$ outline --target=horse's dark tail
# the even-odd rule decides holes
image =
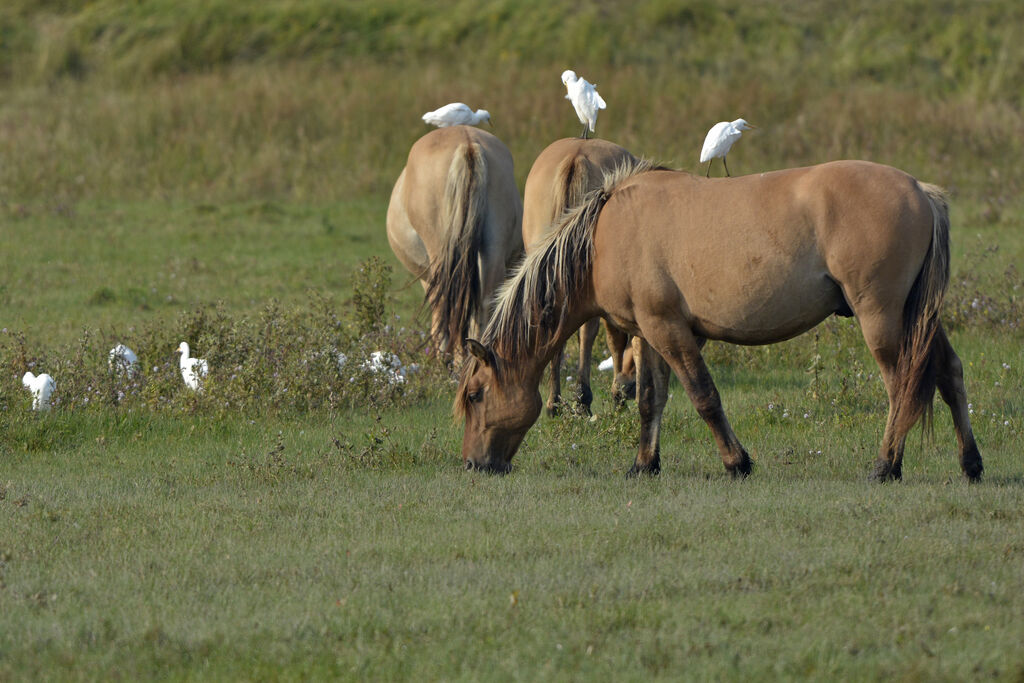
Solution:
[[[431,267],[426,296],[437,327],[431,331],[438,337],[437,341],[443,353],[452,353],[468,335],[471,321],[475,319],[482,324],[484,302],[480,258],[487,207],[487,167],[482,151],[477,143],[470,142],[457,146],[448,171],[444,196],[442,200],[442,218],[447,237],[442,251]]]
[[[926,430],[931,428],[932,404],[936,386],[937,358],[933,343],[940,324],[939,319],[942,303],[950,279],[949,237],[950,223],[946,195],[940,187],[925,183],[919,183],[920,188],[927,198],[933,214],[932,239],[921,268],[913,284],[904,306],[902,339],[898,354],[896,372],[898,379],[893,404],[894,412],[894,434],[905,434],[923,416]],[[890,449],[900,444],[884,444]]]

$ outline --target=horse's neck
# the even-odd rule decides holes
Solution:
[[[557,352],[561,350],[570,337],[586,322],[599,314],[592,301],[588,300],[575,307],[575,309],[566,311],[559,322],[558,326],[551,334],[545,335],[539,334],[535,337],[523,360],[523,366],[526,370],[525,377],[530,379],[531,384],[539,385],[545,370]]]

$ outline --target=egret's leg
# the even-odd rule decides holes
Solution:
[[[706,179],[708,176],[709,178],[711,165],[713,164],[713,159],[709,160],[706,172]]]
[[[587,134],[588,128],[586,124],[583,124],[583,126],[581,136],[582,139],[587,139]]]
[[[726,159],[728,159],[727,158],[724,154],[722,158],[723,159],[723,163],[725,167],[726,175],[730,177],[732,176],[729,172]]]

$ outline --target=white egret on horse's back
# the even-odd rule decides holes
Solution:
[[[571,70],[567,70],[562,73],[561,79],[567,90],[566,99],[570,99],[580,122],[584,127],[580,137],[587,138],[588,129],[592,134],[595,130],[596,122],[599,110],[606,108],[606,103],[597,91],[595,85],[590,83]]]
[[[743,119],[737,119],[731,122],[723,121],[716,124],[709,130],[704,142],[700,158],[700,163],[710,162],[715,158],[722,158],[727,176],[730,175],[726,161],[726,156],[732,146],[742,136],[742,131],[757,128],[749,124]],[[706,178],[710,173],[711,162],[707,169]]]
[[[458,125],[478,125],[485,121],[491,126],[490,115],[488,111],[481,109],[474,111],[464,103],[459,102],[446,105],[436,110],[425,113],[421,118],[424,122],[441,128]]]

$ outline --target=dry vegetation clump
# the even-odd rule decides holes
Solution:
[[[419,325],[404,326],[387,303],[391,269],[376,257],[363,263],[352,285],[353,299],[346,307],[325,296],[313,293],[310,307],[285,310],[272,300],[255,316],[233,315],[221,306],[199,307],[178,317],[175,321],[122,332],[85,330],[76,343],[52,349],[19,331],[4,330],[0,338],[0,409],[12,416],[26,416],[32,400],[19,381],[24,371],[49,372],[58,384],[52,399],[53,411],[115,411],[120,413],[174,411],[218,416],[231,412],[246,414],[300,414],[323,409],[334,411],[356,405],[383,408],[421,399],[447,384],[448,368],[428,354],[430,349]],[[205,357],[211,370],[200,391],[194,393],[183,384],[175,348],[180,340],[189,340],[195,357]],[[122,341],[138,352],[139,364],[135,374],[110,369],[107,358],[110,347]],[[374,352],[385,354],[385,368],[371,362]]]

